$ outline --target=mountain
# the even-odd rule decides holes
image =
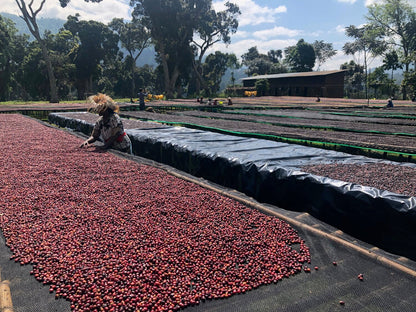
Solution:
[[[42,34],[47,30],[51,31],[52,34],[55,34],[59,32],[59,31],[63,26],[66,21],[60,19],[52,18],[40,18],[37,20],[40,32]],[[24,20],[20,17],[19,16],[7,13],[0,13],[3,17],[12,20],[15,24],[16,29],[18,30],[19,34],[27,34],[31,36],[32,36]]]
[[[62,27],[66,21],[64,20],[53,18],[40,18],[37,20],[40,32],[42,35],[47,29],[53,34],[57,34]],[[7,13],[0,13],[4,18],[8,18],[14,22],[19,34],[28,34],[33,40],[33,37],[30,32],[24,20],[19,16]],[[156,66],[155,57],[155,52],[153,46],[143,51],[143,52],[137,61],[137,66],[142,66],[148,64],[152,66]],[[125,50],[121,49],[126,56],[127,54]]]

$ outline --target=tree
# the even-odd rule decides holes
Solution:
[[[295,46],[290,46],[285,49],[285,61],[289,66],[292,72],[307,72],[312,70],[314,66],[316,57],[314,49],[312,45],[304,41],[304,39],[300,39]]]
[[[5,85],[1,84],[5,89],[5,96],[9,99],[29,99],[30,97],[27,91],[25,86],[22,82],[22,74],[24,71],[23,66],[25,59],[29,53],[29,45],[30,47],[29,39],[29,35],[24,34],[22,35],[12,35],[10,42],[8,42],[10,50],[9,51],[8,58],[5,75],[7,75],[6,81]],[[15,29],[13,22],[10,20],[9,26],[12,28],[11,33],[17,34],[17,29]]]
[[[119,50],[118,45],[118,36],[111,31],[108,26],[102,23],[94,21],[80,21],[78,13],[76,16],[69,16],[67,21],[64,25],[64,28],[70,31],[78,40],[78,47],[74,57],[74,61],[76,68],[78,98],[84,98],[85,94],[93,93],[93,84],[99,80],[103,67],[117,59],[117,54]]]
[[[378,67],[368,75],[369,83],[369,87],[373,89],[374,89],[374,98],[381,97],[386,94],[388,96],[392,95],[389,93],[390,87],[390,81],[382,66]]]
[[[404,64],[406,74],[409,70],[409,65],[411,61],[411,55],[415,47],[410,44],[414,41],[416,34],[411,26],[415,20],[415,13],[406,0],[384,0],[383,2],[374,4],[368,7],[368,14],[366,18],[371,26],[379,28],[382,30],[384,36],[387,40],[388,45],[394,49],[398,48],[400,50],[401,60]],[[406,99],[406,93],[404,88],[403,91],[403,98]]]
[[[363,54],[364,65],[365,79],[365,92],[366,98],[369,104],[368,89],[368,66],[369,62],[377,56],[382,55],[386,48],[385,42],[381,39],[382,33],[380,28],[369,25],[364,26],[359,28],[353,25],[348,26],[350,27],[346,27],[346,32],[347,36],[355,39],[355,41],[345,43],[343,47],[343,51],[348,55]]]
[[[365,81],[364,76],[364,68],[362,65],[358,64],[352,60],[348,63],[345,63],[340,66],[340,69],[345,71],[345,93],[349,98],[358,97],[360,92],[363,90],[363,86]]]
[[[406,94],[410,94],[411,96],[412,101],[414,101],[416,98],[416,71],[414,70],[408,70],[410,71],[404,73],[404,75],[402,83],[402,87],[406,92]]]
[[[10,78],[11,72],[10,63],[12,55],[12,47],[11,45],[12,37],[16,34],[17,30],[10,24],[10,20],[3,19],[0,14],[0,101],[1,99],[5,100],[9,95]]]
[[[56,34],[52,34],[48,32],[45,33],[45,41],[50,52],[52,62],[57,80],[57,84],[58,94],[61,99],[73,99],[69,96],[75,90],[75,79],[76,67],[73,61],[75,55],[74,54],[77,49],[78,45],[77,41],[70,31],[62,29]]]
[[[317,70],[319,71],[322,64],[332,57],[337,54],[336,50],[333,49],[333,45],[330,43],[326,43],[322,40],[316,40],[312,45],[314,49],[316,57],[316,60],[318,64]]]
[[[244,53],[246,54],[241,55],[242,61],[242,65],[246,66],[247,68],[248,69],[244,72],[249,76],[251,76],[255,74],[259,74],[258,66],[256,66],[256,60],[260,58],[260,54],[258,51],[257,46],[255,46],[250,48],[249,47],[248,52]]]
[[[245,71],[248,76],[256,75],[260,75],[280,73],[288,71],[283,65],[281,61],[283,53],[282,50],[271,50],[266,54],[260,54],[258,51],[256,46],[249,48],[248,52],[247,52],[241,56],[243,65],[247,66],[247,70]]]
[[[126,49],[128,53],[130,59],[126,61],[130,64],[131,80],[131,90],[130,97],[132,103],[133,98],[136,94],[135,89],[135,78],[136,64],[137,60],[145,49],[150,46],[150,31],[143,25],[142,21],[134,18],[131,22],[124,23],[123,19],[118,18],[114,18],[108,26],[117,33],[120,39],[122,47]]]
[[[227,68],[234,67],[238,67],[238,63],[237,58],[235,54],[221,53],[223,52],[216,51],[215,53],[208,55],[203,65],[203,70],[206,77],[206,81],[208,86],[207,91],[208,92],[207,96],[214,94],[219,90],[222,78],[226,72]]]
[[[237,31],[238,25],[237,15],[241,14],[238,5],[228,2],[225,3],[227,9],[220,12],[216,12],[211,9],[205,15],[201,17],[200,22],[196,30],[199,36],[199,40],[194,39],[192,40],[193,50],[195,51],[196,57],[193,62],[194,72],[198,80],[196,91],[199,94],[200,84],[206,89],[206,85],[202,68],[202,62],[206,52],[210,48],[215,44],[222,41],[226,44],[231,43],[231,34],[233,34]]]
[[[259,79],[255,81],[255,86],[257,93],[258,96],[264,96],[268,94],[270,88],[270,84],[268,79]]]
[[[150,29],[153,43],[158,56],[157,60],[159,61],[163,69],[164,77],[164,83],[167,97],[172,98],[176,89],[179,77],[185,78],[189,73],[189,68],[192,68],[192,64],[194,57],[190,44],[192,42],[194,33],[198,28],[201,21],[201,16],[205,16],[206,12],[211,9],[211,0],[193,0],[189,1],[175,0],[131,0],[131,4],[136,6],[135,7],[132,15],[138,18],[142,18],[146,26]]]
[[[56,84],[56,80],[52,63],[50,55],[45,43],[40,34],[39,29],[36,18],[39,13],[42,9],[44,5],[46,0],[42,0],[38,8],[36,9],[33,8],[34,0],[32,0],[27,7],[24,0],[15,0],[22,14],[21,18],[25,21],[31,34],[35,37],[40,46],[43,58],[46,64],[49,79],[50,95],[50,102],[59,102]]]
[[[391,50],[391,51],[385,54],[383,61],[383,66],[382,66],[384,70],[391,70],[391,75],[390,82],[391,80],[390,91],[390,95],[393,95],[393,89],[392,87],[394,83],[393,75],[395,70],[404,68],[400,62],[399,63],[399,58],[397,53],[395,50]]]

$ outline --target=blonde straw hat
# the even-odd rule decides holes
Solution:
[[[99,114],[104,112],[108,109],[110,109],[114,112],[118,113],[119,111],[119,106],[115,103],[113,99],[107,95],[106,94],[98,93],[99,94],[88,97],[88,101],[91,105],[91,107],[87,110],[90,112],[94,112]]]

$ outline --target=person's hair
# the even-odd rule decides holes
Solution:
[[[99,93],[90,97],[89,96],[88,101],[91,105],[91,106],[88,110],[89,112],[93,112],[98,113],[98,114],[103,113],[108,109],[112,111],[113,112],[118,113],[119,111],[119,106],[115,103],[113,99],[107,95],[105,94]]]

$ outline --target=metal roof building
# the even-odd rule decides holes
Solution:
[[[329,97],[340,98],[344,97],[344,77],[345,71],[341,70],[334,70],[332,71],[317,71],[309,72],[289,73],[265,75],[261,75],[244,78],[242,79],[244,88],[250,88],[254,87],[257,80],[262,79],[268,79],[270,87],[268,95],[283,96]]]

